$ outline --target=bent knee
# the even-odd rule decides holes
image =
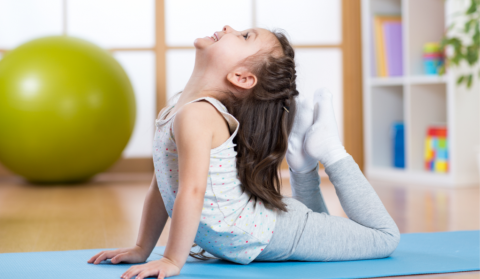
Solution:
[[[396,249],[400,241],[401,237],[401,235],[397,227],[396,230],[392,230],[387,232],[382,232],[385,246],[382,254],[382,258],[390,256]]]

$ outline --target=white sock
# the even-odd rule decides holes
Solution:
[[[289,136],[288,145],[286,156],[287,162],[291,170],[298,173],[306,173],[311,171],[316,168],[318,161],[307,154],[304,148],[305,133],[313,124],[314,109],[313,104],[313,93],[302,93],[296,97],[296,114],[292,130]]]
[[[339,160],[348,156],[348,154],[339,138],[332,101],[332,94],[326,89],[318,89],[314,94],[314,123],[307,131],[305,137],[305,150],[308,155],[321,162],[326,168]]]

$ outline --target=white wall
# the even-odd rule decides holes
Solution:
[[[61,0],[44,0],[40,1],[34,0],[0,0],[0,48],[5,49],[11,49],[21,44],[34,38],[50,35],[60,35],[62,32],[62,9]]]

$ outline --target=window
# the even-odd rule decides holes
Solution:
[[[111,51],[113,55],[125,69],[132,83],[135,92],[137,104],[137,114],[135,126],[132,136],[123,153],[123,157],[127,158],[138,157],[151,157],[151,150],[154,127],[152,123],[156,116],[156,90],[155,73],[156,69],[155,36],[155,0],[150,0],[0,0],[0,59],[2,53],[23,43],[39,37],[64,34],[85,39]]]
[[[0,0],[0,60],[2,53],[36,37],[64,34],[83,38],[109,50],[125,69],[130,78],[134,88],[137,100],[137,118],[133,135],[123,154],[125,158],[151,157],[151,148],[154,128],[153,121],[167,99],[181,90],[188,80],[193,69],[195,54],[193,44],[195,38],[213,34],[227,24],[238,30],[256,27],[271,28],[282,28],[287,32],[296,50],[298,78],[298,88],[300,92],[311,92],[321,87],[328,87],[334,95],[334,102],[339,130],[342,135],[343,120],[342,89],[343,80],[342,57],[342,0],[143,0],[44,0],[40,2],[35,0]]]
[[[334,95],[335,112],[340,134],[342,130],[342,90],[341,7],[341,0],[205,0],[201,1],[191,0],[165,0],[165,26],[167,99],[182,90],[188,80],[193,69],[195,53],[193,45],[195,38],[209,36],[227,24],[238,30],[242,30],[254,27],[260,27],[269,29],[280,28],[287,32],[296,50],[297,74],[297,84],[300,92],[312,92],[321,87],[328,87]]]

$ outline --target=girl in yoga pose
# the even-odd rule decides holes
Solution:
[[[123,274],[122,278],[157,276],[161,278],[178,275],[189,255],[199,259],[209,259],[205,251],[218,258],[241,264],[247,264],[253,261],[336,261],[370,259],[387,257],[395,250],[400,239],[398,228],[353,159],[345,150],[338,136],[330,94],[325,90],[299,94],[296,88],[296,75],[293,49],[283,33],[258,28],[240,31],[227,26],[211,36],[195,40],[196,55],[194,71],[176,103],[163,108],[155,122],[156,128],[153,147],[155,173],[145,201],[138,239],[134,247],[100,252],[87,261],[96,264],[109,258],[113,264],[145,262],[155,246],[169,216],[172,220],[168,242],[162,259],[133,266]],[[323,164],[349,219],[330,215],[319,188],[318,161]],[[281,196],[278,169],[285,155],[289,166],[293,198]],[[200,253],[191,252],[192,243],[202,248]]]

